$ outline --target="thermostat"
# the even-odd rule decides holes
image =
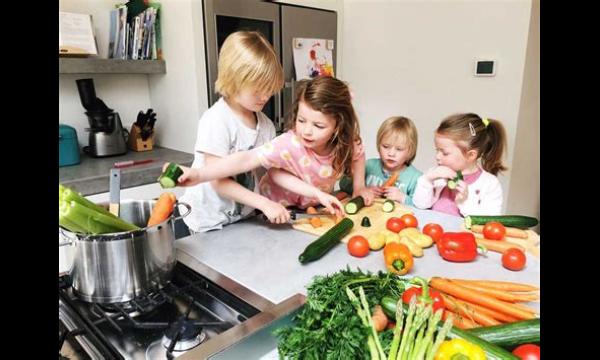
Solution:
[[[476,61],[475,70],[475,76],[495,76],[496,63],[495,60],[478,60]]]

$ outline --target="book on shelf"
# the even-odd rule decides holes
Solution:
[[[153,60],[162,59],[162,55],[160,39],[160,23],[159,19],[160,9],[160,3],[156,2],[150,2],[148,6],[142,1],[131,1],[125,4],[117,4],[110,14],[109,58],[140,60]]]
[[[72,13],[59,11],[59,56],[81,56],[98,55],[97,48],[93,27],[91,15],[87,14]]]

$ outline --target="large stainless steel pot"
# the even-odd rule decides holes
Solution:
[[[75,295],[85,301],[97,303],[112,303],[128,301],[139,295],[162,288],[170,279],[172,271],[176,263],[174,225],[175,221],[187,216],[191,210],[190,204],[178,202],[171,217],[160,224],[149,227],[145,227],[156,200],[122,200],[120,204],[119,216],[123,219],[143,228],[139,230],[99,235],[89,235],[71,232],[63,228],[58,229],[65,241],[59,245],[70,245],[74,247],[73,264],[70,270]],[[184,215],[179,214],[178,205],[184,206],[188,209]],[[98,204],[107,207],[109,204]]]

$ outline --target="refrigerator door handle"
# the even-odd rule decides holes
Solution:
[[[295,95],[296,82],[293,78],[288,81],[284,81],[284,87],[283,91],[286,92],[283,96],[284,101],[281,117],[281,130],[284,126],[285,119],[289,114],[293,108],[293,104],[295,100]],[[286,102],[286,99],[289,99],[289,103]],[[289,93],[289,96],[285,96]]]

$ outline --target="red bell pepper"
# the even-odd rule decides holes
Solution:
[[[469,232],[445,232],[437,243],[438,251],[441,257],[448,261],[457,262],[468,262],[473,260],[476,258],[478,245],[473,234]]]
[[[410,283],[417,283],[421,285],[421,287],[412,287],[408,289],[403,293],[402,297],[403,303],[409,304],[412,297],[417,295],[417,303],[431,304],[434,312],[439,309],[444,309],[445,305],[444,301],[440,293],[434,290],[429,289],[427,281],[419,277],[415,277]]]

